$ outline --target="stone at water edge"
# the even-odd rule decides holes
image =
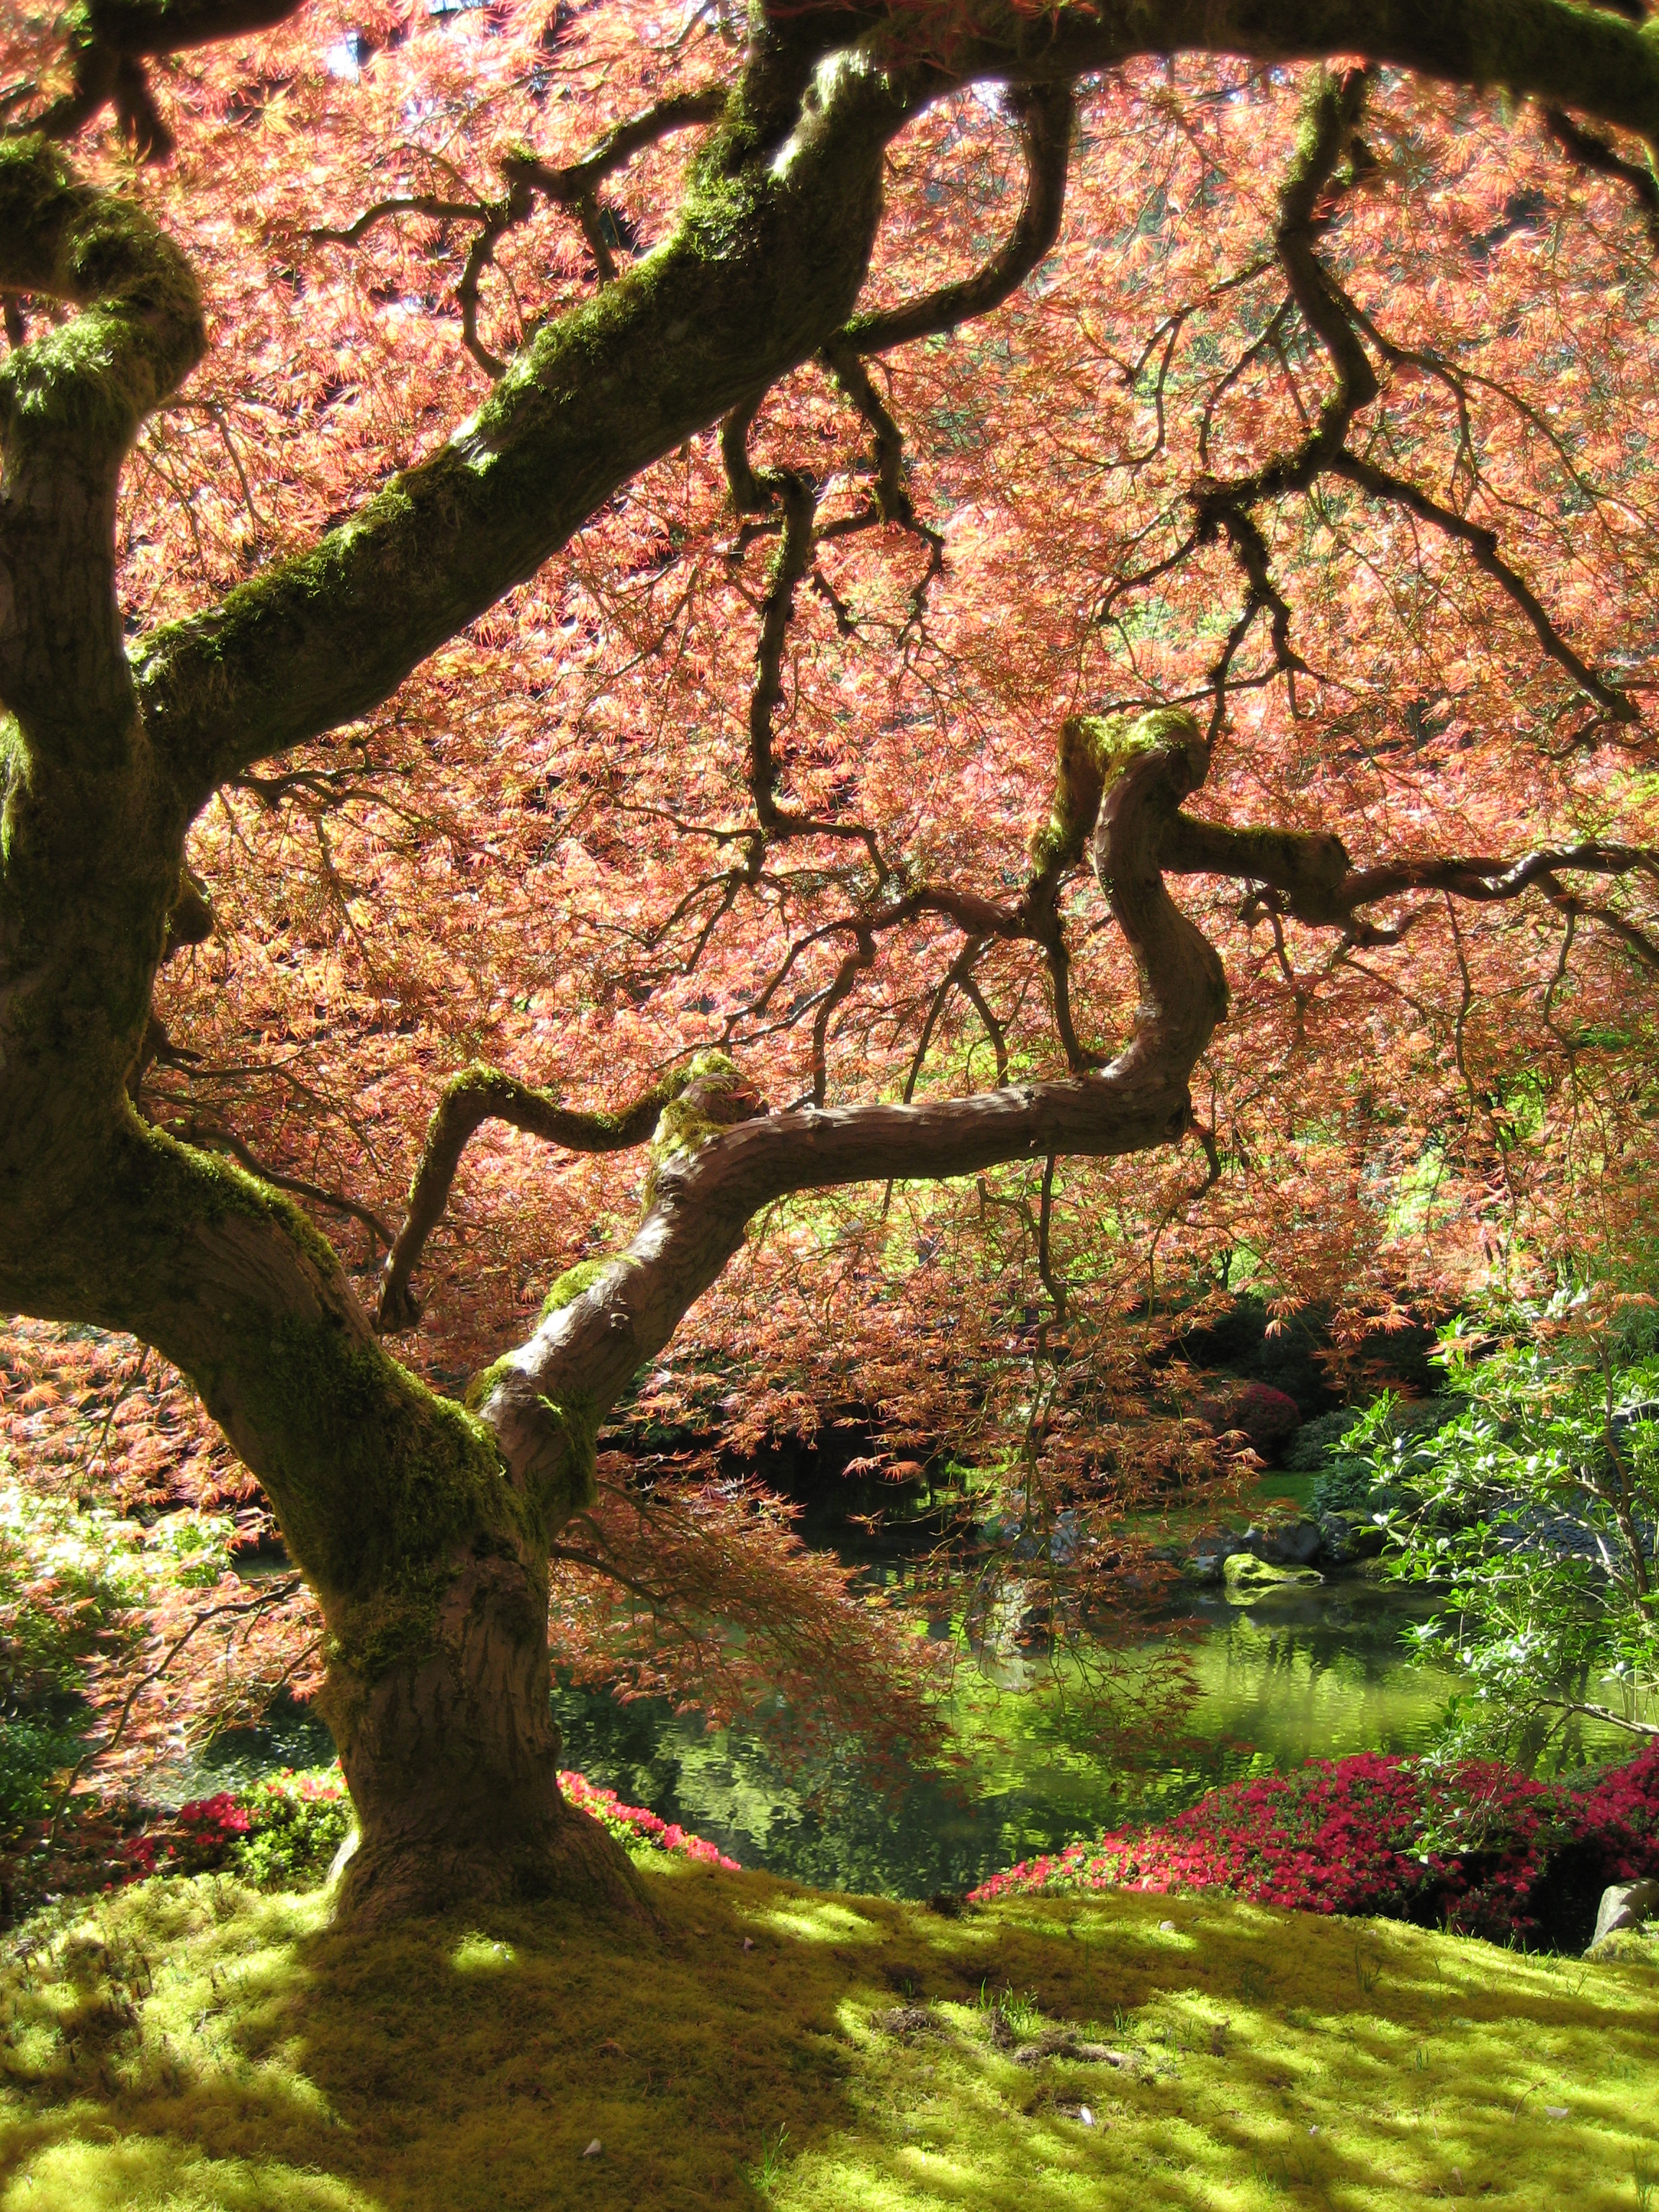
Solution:
[[[1245,1543],[1254,1548],[1258,1558],[1274,1565],[1302,1567],[1311,1565],[1323,1547],[1323,1537],[1317,1522],[1303,1517],[1292,1522],[1277,1524],[1260,1531],[1252,1528],[1246,1533]]]
[[[1385,1547],[1384,1529],[1375,1522],[1354,1514],[1335,1513],[1328,1515],[1319,1524],[1324,1557],[1335,1565],[1344,1565],[1379,1557]]]
[[[1240,1552],[1226,1559],[1222,1577],[1229,1596],[1242,1600],[1272,1590],[1301,1585],[1318,1586],[1322,1578],[1312,1568],[1277,1566],[1249,1553]]]
[[[1607,1938],[1616,1934],[1638,1930],[1650,1917],[1659,1917],[1659,1880],[1649,1878],[1626,1883],[1612,1885],[1604,1890],[1598,1908],[1595,1932],[1589,1949],[1593,1951]]]

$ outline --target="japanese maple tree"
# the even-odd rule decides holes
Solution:
[[[767,1216],[771,1231],[704,1331],[708,1353],[809,1370],[827,1341],[936,1377],[998,1353],[1010,1251],[1061,1323],[1113,1239],[1192,1261],[1266,1251],[1285,1291],[1376,1302],[1392,1284],[1636,1250],[1651,1230],[1656,539],[1652,471],[1659,37],[1641,10],[1540,0],[1170,4],[691,6],[671,20],[634,0],[455,10],[271,0],[87,0],[62,16],[13,10],[2,34],[0,696],[7,713],[0,945],[0,1295],[21,1315],[127,1333],[181,1370],[268,1498],[325,1624],[320,1688],[362,1829],[340,1909],[364,1919],[511,1889],[629,1892],[622,1853],[559,1793],[549,1696],[549,1577],[578,1608],[605,1574],[652,1599],[713,1550],[804,1680],[857,1673],[871,1629],[829,1582],[817,1607],[768,1594],[782,1536],[599,1486],[597,1430]]]

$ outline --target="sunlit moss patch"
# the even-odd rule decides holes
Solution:
[[[1659,1954],[1644,1943],[1596,1963],[1534,1958],[1387,1923],[1294,1916],[1232,1901],[1129,1895],[1011,1899],[956,1919],[887,1900],[827,1897],[768,1879],[674,1863],[648,1877],[658,1924],[605,1923],[586,1911],[547,1905],[362,1938],[329,1930],[327,1895],[261,1895],[219,1877],[160,1880],[41,1917],[13,1938],[0,1990],[0,2212],[544,2212],[775,2205],[781,2212],[1032,2212],[1401,2207],[1449,2199],[1531,2211],[1635,2207],[1659,2174]]]

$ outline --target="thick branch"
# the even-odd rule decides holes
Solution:
[[[683,1071],[672,1075],[617,1113],[587,1112],[566,1108],[550,1091],[534,1089],[492,1067],[477,1062],[450,1080],[433,1115],[410,1195],[405,1220],[392,1245],[383,1272],[376,1326],[385,1332],[413,1327],[420,1310],[410,1290],[410,1278],[430,1233],[441,1218],[464,1149],[483,1122],[494,1120],[576,1152],[606,1152],[635,1148],[648,1140],[665,1107],[684,1090],[690,1077]]]
[[[1232,54],[1267,64],[1323,60],[1339,53],[1468,87],[1495,86],[1570,109],[1659,143],[1659,44],[1650,26],[1561,0],[1442,0],[1433,6],[1402,5],[1400,0],[1074,0],[1045,17],[1042,39],[1023,39],[1011,52],[1006,11],[985,6],[985,30],[957,38],[951,48],[951,71],[963,79],[994,75],[1024,83],[1068,82],[1139,55],[1200,52]]]
[[[113,100],[119,125],[142,161],[164,160],[173,149],[171,136],[155,107],[143,66],[144,59],[270,27],[297,12],[304,0],[88,0],[69,17],[75,76],[70,90],[29,123],[28,129],[58,142],[74,136]]]
[[[1588,905],[1558,881],[1561,871],[1617,877],[1644,873],[1659,883],[1659,851],[1597,842],[1538,850],[1516,859],[1486,856],[1421,856],[1388,861],[1355,871],[1340,839],[1329,833],[1231,828],[1178,814],[1164,830],[1159,857],[1161,866],[1173,873],[1207,873],[1230,877],[1261,887],[1246,905],[1247,920],[1263,914],[1287,915],[1315,927],[1337,927],[1358,939],[1387,941],[1387,935],[1360,921],[1362,908],[1409,891],[1439,892],[1481,903],[1504,902],[1537,887],[1563,912],[1590,915],[1613,931],[1644,963],[1659,969],[1659,950],[1642,930],[1605,908]]]
[[[113,510],[119,465],[145,416],[168,396],[198,359],[206,343],[196,284],[184,258],[143,209],[78,182],[56,150],[37,137],[0,143],[0,289],[60,299],[80,311],[59,328],[48,325],[0,362],[0,437],[6,463],[0,499],[0,697],[36,727],[127,719],[131,696],[113,583]]]
[[[1190,1123],[1189,1073],[1226,1006],[1218,959],[1169,899],[1155,861],[1168,821],[1205,772],[1206,750],[1188,715],[1152,714],[1121,734],[1109,764],[1096,848],[1097,866],[1140,969],[1143,997],[1128,1048],[1102,1073],[925,1103],[805,1109],[750,1119],[659,1165],[652,1204],[632,1243],[584,1291],[547,1317],[531,1340],[497,1365],[482,1409],[509,1464],[532,1488],[562,1462],[564,1428],[546,1410],[577,1390],[607,1407],[641,1363],[662,1348],[687,1307],[720,1274],[755,1212],[790,1192],[878,1179],[955,1177],[1011,1160],[1067,1154],[1110,1156],[1177,1140]]]
[[[612,492],[665,453],[809,356],[843,319],[861,280],[879,209],[880,150],[905,114],[902,97],[872,70],[843,67],[769,162],[738,162],[744,148],[717,140],[702,163],[678,234],[590,302],[538,333],[481,408],[430,460],[402,474],[314,550],[233,592],[216,612],[158,630],[140,648],[137,668],[149,722],[195,805],[224,777],[378,705],[428,653],[537,568]]]
[[[1659,183],[1651,167],[1626,159],[1612,143],[1596,133],[1585,130],[1558,106],[1547,106],[1544,111],[1545,127],[1567,154],[1584,169],[1616,179],[1626,185],[1644,210],[1650,240],[1659,247]]]
[[[86,0],[84,16],[93,38],[112,52],[135,58],[167,54],[271,27],[297,13],[304,0]]]

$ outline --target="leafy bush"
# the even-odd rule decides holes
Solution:
[[[1465,1413],[1405,1452],[1372,1443],[1373,1482],[1388,1480],[1401,1494],[1391,1522],[1394,1571],[1403,1579],[1444,1591],[1443,1612],[1413,1632],[1417,1648],[1461,1670],[1465,1681],[1448,1709],[1448,1741],[1466,1753],[1506,1752],[1580,1715],[1645,1735],[1659,1735],[1653,1694],[1659,1680],[1659,1365],[1651,1303],[1580,1291],[1536,1308],[1512,1307],[1498,1319],[1507,1340],[1479,1338],[1467,1322],[1443,1332],[1439,1358],[1468,1403]]]
[[[352,1808],[337,1765],[305,1773],[285,1768],[240,1792],[226,1791],[180,1805],[175,1811],[154,1818],[121,1846],[128,1880],[158,1873],[191,1874],[223,1869],[257,1887],[294,1890],[314,1887],[322,1881],[352,1824]]]
[[[157,1874],[225,1870],[260,1888],[295,1890],[321,1883],[354,1822],[351,1803],[338,1765],[304,1772],[285,1768],[241,1790],[191,1802],[151,1820],[119,1847],[125,1880]],[[629,1848],[676,1853],[736,1871],[737,1862],[721,1854],[714,1844],[641,1808],[623,1804],[613,1792],[590,1784],[581,1773],[565,1771],[558,1778],[568,1800],[594,1816]]]
[[[1297,1471],[1318,1474],[1310,1500],[1316,1518],[1329,1513],[1376,1513],[1401,1504],[1405,1494],[1401,1486],[1413,1463],[1415,1451],[1432,1435],[1462,1411],[1462,1401],[1443,1397],[1413,1402],[1387,1394],[1367,1408],[1321,1416],[1298,1431],[1291,1465]]]
[[[1172,1820],[1141,1832],[1118,1831],[996,1875],[972,1894],[983,1902],[1013,1891],[1056,1892],[1110,1888],[1218,1890],[1269,1905],[1325,1913],[1376,1914],[1501,1941],[1547,1942],[1579,1948],[1592,1931],[1597,1899],[1607,1883],[1659,1875],[1659,1744],[1583,1790],[1537,1782],[1496,1760],[1455,1763],[1369,1753],[1218,1788]]]
[[[646,1808],[623,1804],[614,1791],[592,1784],[580,1772],[563,1771],[559,1773],[559,1784],[568,1802],[598,1819],[613,1836],[629,1848],[645,1848],[680,1854],[736,1872],[739,1863],[720,1853],[715,1844],[685,1831],[678,1823],[666,1823]]]
[[[230,1868],[256,1887],[293,1890],[313,1887],[325,1878],[336,1854],[353,1826],[352,1807],[337,1765],[319,1771],[297,1773],[289,1768],[260,1780],[245,1792],[240,1803],[248,1817],[248,1828],[229,1851]]]
[[[138,1554],[144,1532],[103,1510],[80,1510],[68,1497],[37,1494],[14,1481],[0,1486],[0,1849],[12,1845],[28,1822],[45,1817],[54,1798],[53,1780],[78,1757],[89,1711],[78,1692],[88,1659],[118,1642],[145,1597],[145,1579]]]

